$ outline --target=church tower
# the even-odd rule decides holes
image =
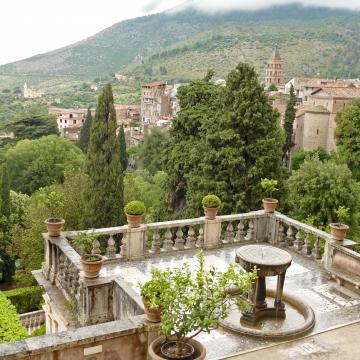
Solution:
[[[265,86],[268,87],[272,84],[278,85],[280,84],[282,79],[283,64],[277,45],[273,50],[271,55],[267,62],[265,72]]]

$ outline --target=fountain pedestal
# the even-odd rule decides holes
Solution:
[[[287,268],[291,265],[292,259],[291,255],[287,252],[281,249],[272,246],[258,245],[245,245],[236,250],[236,262],[240,264],[246,271],[250,272],[256,267],[258,276],[257,280],[253,285],[252,293],[250,294],[253,306],[251,310],[242,314],[241,322],[248,322],[254,324],[261,318],[266,317],[275,317],[286,318],[285,306],[282,301],[282,297],[285,277]],[[268,306],[266,299],[266,276],[277,276],[277,285],[275,294],[275,298],[273,306]]]

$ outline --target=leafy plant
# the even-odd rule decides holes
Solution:
[[[55,191],[51,191],[45,199],[44,202],[45,205],[49,211],[52,218],[60,217],[59,212],[62,207],[63,207],[63,203],[61,197],[59,193]]]
[[[349,208],[344,206],[340,206],[339,208],[335,210],[335,212],[337,216],[338,222],[344,224],[348,223],[350,219],[349,213],[350,209]]]
[[[261,180],[261,186],[264,190],[265,193],[267,197],[271,198],[274,192],[278,191],[278,188],[276,187],[278,183],[278,181],[273,179],[263,178]]]
[[[204,266],[204,253],[200,252],[198,256],[198,263],[196,272],[191,271],[187,263],[183,264],[180,268],[169,270],[168,285],[163,291],[160,296],[159,303],[161,307],[161,324],[162,330],[167,340],[176,340],[177,343],[175,351],[182,353],[187,341],[202,332],[209,332],[216,327],[227,316],[231,305],[235,302],[241,310],[245,310],[249,307],[249,303],[242,297],[231,297],[226,290],[235,286],[239,289],[242,294],[246,294],[250,291],[252,282],[256,277],[256,270],[251,273],[246,273],[238,264],[230,265],[226,272],[220,272],[213,266],[206,270]]]
[[[221,206],[221,201],[218,196],[211,194],[207,195],[202,199],[202,205],[206,208],[217,208]]]
[[[74,237],[71,241],[80,255],[84,256],[85,255],[91,254],[92,252],[93,243],[96,238],[96,237],[93,232],[91,233],[81,233]]]
[[[34,311],[40,309],[43,300],[42,296],[43,292],[43,288],[40,286],[32,286],[30,287],[26,287],[9,290],[4,292],[5,295],[11,302],[15,307],[18,313],[22,314],[23,313]]]
[[[126,204],[126,205],[124,208],[124,210],[125,214],[132,215],[142,215],[145,213],[146,209],[144,203],[140,201],[135,200]]]

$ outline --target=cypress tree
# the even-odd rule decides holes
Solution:
[[[3,217],[8,218],[10,215],[10,182],[8,168],[6,164],[1,165],[0,180],[0,217]]]
[[[79,145],[81,149],[82,149],[84,153],[87,153],[89,141],[90,139],[90,133],[92,122],[92,115],[90,109],[91,108],[88,108],[85,120],[85,122],[80,132]]]
[[[121,225],[123,220],[123,173],[120,161],[120,149],[116,133],[116,116],[111,85],[107,83],[99,96],[95,115],[91,129],[86,164],[86,171],[88,178],[84,193],[85,206],[84,213],[84,225],[88,227],[107,227]]]
[[[293,125],[295,118],[296,112],[295,108],[296,104],[296,99],[294,90],[293,85],[291,85],[290,92],[290,97],[287,106],[285,114],[284,124],[285,136],[285,142],[283,148],[283,159],[285,164],[288,165],[289,161],[290,153],[291,148],[295,145],[294,144],[292,140],[293,132]]]
[[[126,171],[128,164],[128,154],[126,149],[126,145],[125,136],[123,125],[121,125],[119,129],[118,137],[120,150],[120,161],[123,171]]]

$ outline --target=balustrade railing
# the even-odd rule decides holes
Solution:
[[[39,329],[45,322],[45,314],[44,310],[40,310],[36,311],[22,314],[19,315],[21,321],[23,325],[27,330],[28,334],[32,334],[35,330]]]

